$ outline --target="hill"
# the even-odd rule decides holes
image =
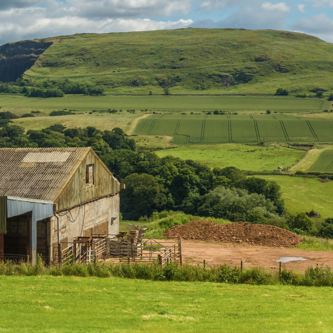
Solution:
[[[46,80],[60,81],[67,79],[101,85],[116,93],[160,93],[167,87],[173,93],[257,93],[273,93],[280,87],[290,89],[292,93],[308,93],[312,88],[321,87],[329,90],[333,89],[333,84],[330,77],[333,70],[333,45],[314,37],[302,34],[281,31],[263,30],[258,31],[226,29],[183,29],[179,30],[99,34],[83,34],[45,39],[41,42],[52,43],[29,70],[25,72],[24,78],[36,84]]]

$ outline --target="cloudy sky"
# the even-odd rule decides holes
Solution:
[[[333,43],[333,0],[292,0],[288,1],[258,0],[108,0],[0,0],[0,44],[19,40],[85,32],[100,32],[133,31],[180,28],[185,27],[223,27],[261,29],[263,28],[280,29],[304,32],[318,36]]]

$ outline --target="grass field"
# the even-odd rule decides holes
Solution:
[[[333,173],[333,146],[325,146],[320,148],[320,147],[309,150],[308,152],[302,160],[290,169],[290,171],[295,172],[299,171],[302,172],[329,173]]]
[[[97,114],[79,113],[74,115],[60,116],[47,116],[28,118],[21,118],[14,120],[14,123],[25,128],[27,130],[33,129],[34,130],[40,130],[55,124],[61,124],[68,128],[79,127],[85,128],[83,127],[93,126],[101,130],[111,130],[116,127],[120,127],[126,131],[130,131],[133,121],[140,115],[127,114]]]
[[[187,160],[195,160],[213,168],[217,167],[222,168],[230,166],[236,167],[242,170],[251,171],[273,171],[279,169],[286,169],[298,162],[305,155],[305,151],[275,145],[269,146],[253,146],[238,144],[219,144],[215,145],[186,145],[170,149],[160,150],[156,152],[159,157],[172,156]]]
[[[149,96],[114,96],[116,95],[94,96],[68,95],[61,98],[30,98],[18,95],[12,95],[0,94],[0,110],[9,110],[21,113],[34,110],[49,112],[55,110],[69,109],[79,111],[103,110],[111,108],[127,110],[128,109],[155,111],[166,111],[171,112],[184,111],[188,112],[195,111],[223,110],[233,112],[264,112],[268,109],[277,112],[299,113],[310,112],[321,112],[327,105],[327,101],[323,99],[308,99],[292,97],[256,96],[165,96],[161,95]]]
[[[333,217],[333,182],[322,182],[318,179],[301,177],[283,176],[264,176],[265,179],[275,181],[280,185],[287,210],[292,213],[308,212],[312,210],[320,213],[323,218]]]
[[[3,305],[0,309],[0,331],[11,333],[43,332],[72,333],[84,332],[89,333],[105,332],[120,333],[139,333],[148,332],[165,333],[174,332],[191,333],[195,332],[202,333],[279,333],[283,332],[302,333],[329,333],[333,324],[331,313],[333,309],[333,288],[229,285],[206,283],[186,283],[141,281],[112,278],[105,279],[91,278],[45,277],[0,277],[0,300]]]
[[[215,116],[193,115],[154,115],[140,121],[135,131],[137,135],[160,135],[173,136],[175,144],[195,144],[200,143],[204,144],[227,143],[249,143],[272,142],[311,143],[320,142],[333,142],[333,121],[318,119],[306,119],[283,115],[260,115],[256,116],[248,115],[225,115]]]

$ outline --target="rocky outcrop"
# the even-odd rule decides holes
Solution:
[[[24,41],[20,42],[7,44],[0,46],[0,82],[13,82],[20,78],[24,73],[27,70],[32,67],[38,58],[52,43],[48,42],[38,41]]]

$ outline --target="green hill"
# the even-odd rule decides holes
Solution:
[[[312,88],[321,87],[329,90],[333,89],[333,82],[331,78],[333,70],[333,45],[311,36],[289,32],[265,30],[258,31],[223,29],[182,29],[180,30],[124,33],[94,34],[84,34],[47,39],[43,41],[54,43],[42,55],[32,68],[25,73],[24,77],[34,83],[47,80],[61,80],[65,78],[104,86],[109,90],[115,92],[161,92],[162,88],[168,87],[172,93],[259,93],[274,93],[278,87],[288,88],[292,93],[308,93]]]

